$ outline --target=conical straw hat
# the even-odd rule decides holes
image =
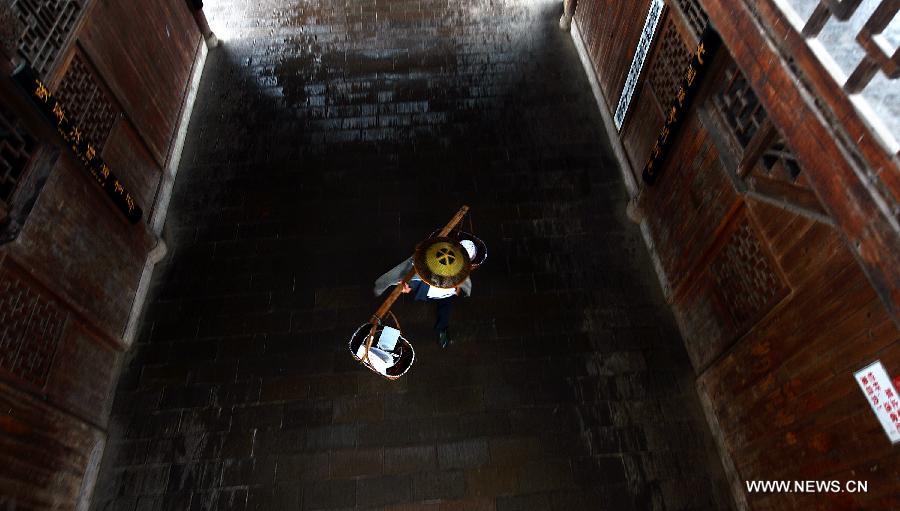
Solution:
[[[447,288],[452,288],[463,282],[471,271],[471,261],[466,249],[457,241],[448,237],[433,237],[425,240],[418,245],[413,257],[413,261],[416,272],[424,282],[434,287]]]

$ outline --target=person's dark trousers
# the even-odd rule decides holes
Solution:
[[[456,296],[450,296],[450,297],[439,299],[431,299],[436,305],[437,319],[433,329],[437,332],[446,331],[448,327],[450,316]]]
[[[413,296],[416,301],[424,301],[435,302],[436,305],[437,317],[434,329],[438,334],[447,330],[453,305],[455,301],[456,295],[440,299],[427,298],[427,294],[429,286],[418,280],[409,281]]]

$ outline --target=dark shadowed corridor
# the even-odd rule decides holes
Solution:
[[[169,255],[156,270],[140,333],[115,395],[108,446],[92,508],[98,510],[297,510],[332,509],[435,510],[723,510],[732,504],[696,394],[693,371],[636,225],[625,217],[626,194],[588,82],[569,35],[558,30],[559,2],[499,0],[345,2],[208,0],[204,10],[225,43],[209,53],[166,226]],[[415,244],[444,223],[463,204],[470,205],[474,230],[491,250],[487,263],[473,275],[473,295],[458,302],[450,327],[454,344],[442,351],[433,339],[431,306],[402,299],[394,309],[419,356],[409,374],[397,382],[384,381],[355,364],[345,346],[351,334],[379,306],[371,291],[373,279],[411,254]]]

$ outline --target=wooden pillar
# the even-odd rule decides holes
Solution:
[[[218,40],[210,27],[203,11],[203,4],[202,0],[187,0],[189,7],[190,7],[196,23],[207,44],[207,47],[211,49],[218,45]]]
[[[577,2],[577,0],[563,0],[563,13],[560,19],[559,24],[561,30],[567,31],[570,29],[572,18],[573,18]]]

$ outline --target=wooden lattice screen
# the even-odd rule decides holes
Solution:
[[[25,25],[25,30],[19,39],[18,50],[21,55],[28,60],[39,76],[46,77],[47,72],[58,57],[68,36],[74,28],[76,20],[82,9],[82,3],[77,0],[12,0],[12,5],[20,20]]]
[[[26,279],[5,269],[0,274],[0,337],[0,368],[20,379],[40,388],[46,383],[53,359],[58,347],[67,318],[67,313],[53,298],[41,291]]]
[[[721,84],[711,99],[718,118],[718,123],[731,139],[730,147],[734,148],[734,156],[739,162],[731,173],[739,183],[738,188],[749,191],[778,203],[791,206],[796,210],[811,213],[820,219],[826,216],[825,211],[809,184],[796,157],[782,136],[769,120],[766,112],[749,83],[733,61],[729,61],[721,74]]]
[[[683,41],[670,14],[666,18],[665,25],[657,44],[658,45],[649,77],[650,83],[661,109],[665,109],[670,103],[679,86],[681,80],[691,58],[691,53]]]
[[[724,85],[714,97],[713,102],[732,135],[742,148],[746,148],[763,123],[766,119],[766,112],[760,104],[755,93],[747,80],[733,62],[726,67],[724,74]]]
[[[57,91],[56,95],[65,107],[67,114],[79,128],[89,142],[100,152],[102,149],[119,114],[119,110],[105,90],[93,69],[85,57],[80,51],[76,51],[68,67]]]

